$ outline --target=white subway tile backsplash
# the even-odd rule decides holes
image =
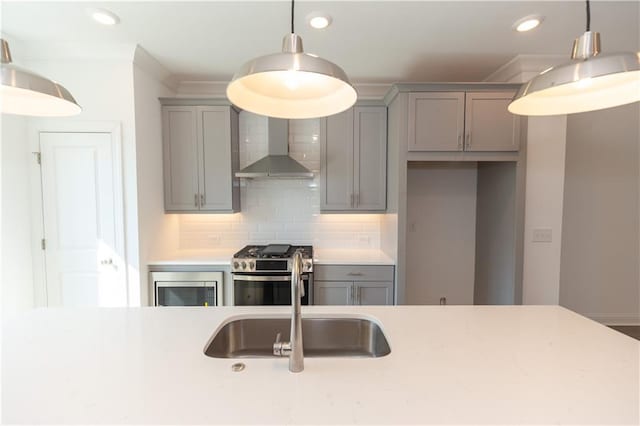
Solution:
[[[319,248],[369,248],[376,249],[380,247],[380,227],[382,215],[374,214],[320,214],[319,172],[320,168],[320,145],[319,141],[320,119],[310,120],[291,120],[289,126],[289,139],[290,155],[309,169],[317,173],[315,179],[258,179],[241,181],[241,214],[179,215],[179,239],[180,249],[196,249],[241,247],[247,244],[285,243],[312,244]],[[240,168],[245,167],[267,155],[267,118],[243,112],[240,115]]]

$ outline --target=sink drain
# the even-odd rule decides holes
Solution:
[[[235,363],[231,366],[231,370],[234,372],[240,372],[244,370],[246,366],[245,365],[244,363]]]

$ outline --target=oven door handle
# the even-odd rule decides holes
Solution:
[[[291,281],[291,275],[283,276],[265,276],[243,275],[234,275],[233,280],[236,281],[251,281],[266,282],[287,281]],[[307,276],[303,275],[302,278],[307,280],[308,276]]]

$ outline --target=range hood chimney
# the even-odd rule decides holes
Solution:
[[[268,118],[268,156],[267,156],[248,166],[236,173],[236,177],[245,178],[313,178],[314,174],[309,170],[288,155],[289,123],[284,119]]]

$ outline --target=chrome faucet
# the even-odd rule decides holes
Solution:
[[[305,296],[302,275],[303,264],[301,253],[297,251],[293,254],[292,262],[291,287],[292,303],[292,310],[290,342],[280,342],[281,333],[277,333],[276,340],[273,346],[273,352],[275,356],[289,356],[289,370],[292,372],[301,372],[304,368],[304,359],[302,329],[301,306],[301,299]]]

